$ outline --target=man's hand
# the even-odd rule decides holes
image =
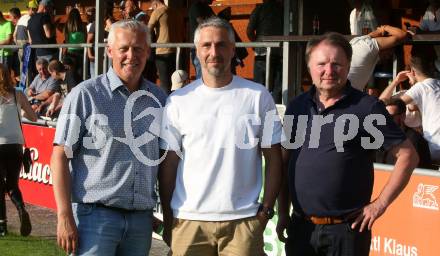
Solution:
[[[288,237],[284,236],[284,231],[287,230],[288,224],[289,226],[290,219],[288,215],[280,214],[278,217],[278,221],[277,223],[276,230],[278,238],[281,242],[285,243],[287,242],[287,238]]]
[[[351,226],[352,229],[357,229],[355,228],[360,225],[359,232],[361,232],[366,228],[368,228],[368,230],[371,230],[374,223],[385,211],[387,207],[378,200],[376,200],[362,208],[359,214],[354,221]]]
[[[73,216],[70,214],[69,216],[61,215],[58,216],[57,230],[57,242],[60,247],[68,254],[75,254],[78,246],[78,239],[77,228],[74,221]]]
[[[399,83],[400,83],[408,79],[409,77],[410,74],[411,76],[411,71],[402,71],[398,73],[395,79],[396,82]]]
[[[269,220],[267,218],[263,212],[258,212],[256,216],[256,217],[259,221],[263,231],[264,231]]]

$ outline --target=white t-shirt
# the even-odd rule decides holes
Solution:
[[[373,73],[375,66],[379,59],[379,46],[376,40],[367,35],[353,38],[350,42],[353,51],[351,64],[348,76],[349,81],[350,81],[352,86],[358,90],[363,91]]]
[[[270,94],[262,85],[234,76],[230,84],[221,88],[211,88],[205,85],[200,79],[172,93],[168,100],[164,111],[161,134],[161,149],[167,149],[167,144],[171,150],[182,156],[178,164],[176,184],[171,203],[175,218],[206,221],[221,221],[238,219],[255,216],[259,205],[258,200],[262,185],[262,160],[260,144],[267,147],[281,142],[282,130],[274,102]],[[269,130],[270,125],[264,125],[265,118],[273,115],[265,114],[270,111],[276,118],[273,127],[273,133]],[[263,124],[265,132],[263,137]]]
[[[429,78],[417,83],[408,90],[405,94],[412,98],[414,102],[418,107],[422,115],[423,136],[428,142],[429,147],[431,152],[431,159],[437,162],[440,161],[440,80],[436,80],[431,78]]]

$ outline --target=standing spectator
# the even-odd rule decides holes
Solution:
[[[347,79],[352,53],[351,46],[344,36],[336,33],[329,33],[307,43],[305,59],[314,85],[309,91],[298,96],[288,106],[285,117],[291,117],[287,129],[291,131],[289,143],[284,144],[283,158],[286,172],[284,179],[288,181],[283,188],[279,198],[279,218],[277,226],[278,237],[286,243],[286,255],[324,255],[369,256],[372,226],[405,187],[410,178],[413,169],[417,166],[418,158],[411,143],[396,124],[392,121],[383,104],[376,98],[354,89]],[[371,199],[374,181],[373,177],[374,171],[373,163],[375,150],[381,146],[386,150],[391,149],[391,153],[397,158],[393,173],[377,198]],[[289,208],[287,199],[290,194],[293,210],[292,221],[289,217]],[[304,134],[301,146],[295,146],[299,134]],[[310,119],[302,126],[298,120],[302,116]],[[366,125],[371,117],[376,125],[372,128]],[[287,242],[283,234],[289,222],[288,237]],[[378,120],[382,120],[383,125],[378,125]],[[349,133],[354,136],[345,137]],[[372,135],[377,132],[381,135]]]
[[[32,107],[35,111],[42,102],[46,101],[49,97],[60,89],[58,81],[54,80],[50,75],[48,71],[48,63],[46,59],[42,58],[37,60],[36,67],[38,74],[34,79],[30,85],[27,92],[28,99],[31,101]]]
[[[429,5],[426,11],[422,17],[420,23],[420,33],[439,33],[440,31],[440,0],[429,0]],[[434,47],[437,57],[435,64],[437,71],[440,72],[440,46],[436,45]]]
[[[419,161],[418,168],[425,168],[429,169],[433,168],[431,161],[430,152],[429,147],[427,142],[420,133],[413,129],[405,125],[406,108],[405,104],[402,100],[397,98],[394,98],[389,101],[385,103],[387,111],[393,119],[396,124],[401,128],[407,137],[413,145],[419,157]],[[380,163],[384,163],[394,165],[396,162],[396,157],[388,150],[378,150],[376,153],[376,161]]]
[[[65,43],[72,44],[86,43],[86,29],[83,22],[82,23],[81,15],[78,9],[74,8],[69,12],[67,19],[64,29],[64,37]],[[70,47],[72,48],[68,48],[66,54],[72,56],[75,61],[75,66],[77,67],[75,71],[80,77],[83,77],[83,48],[76,48]]]
[[[382,100],[387,101],[391,98],[392,93],[398,84],[408,79],[413,86],[403,94],[399,96],[405,104],[415,104],[418,108],[422,116],[422,122],[423,136],[428,142],[432,163],[439,165],[440,163],[440,92],[440,80],[433,78],[435,70],[434,62],[435,60],[435,56],[425,54],[421,54],[417,50],[422,48],[413,47],[410,62],[411,71],[404,71],[400,72],[384,91],[381,95]]]
[[[13,76],[15,80],[14,83],[19,80],[20,66],[19,68],[20,62],[18,59],[18,49],[12,49],[12,51],[11,68],[13,72]],[[15,7],[14,7],[9,10],[9,16],[12,23],[14,32],[13,35],[13,40],[11,44],[15,44],[15,30],[17,26],[18,21],[21,17],[21,13],[19,8]]]
[[[29,215],[25,209],[25,205],[18,184],[20,170],[22,165],[23,153],[23,145],[24,141],[21,128],[19,113],[23,110],[26,118],[32,121],[36,121],[37,117],[28,102],[25,95],[20,91],[16,91],[13,84],[8,70],[5,65],[0,64],[0,156],[0,237],[7,235],[7,225],[5,197],[5,193],[7,193],[18,210],[21,225],[20,232],[22,236],[28,236],[31,232],[32,228]]]
[[[51,0],[41,0],[38,7],[37,13],[31,16],[28,22],[28,30],[29,42],[32,44],[56,44],[56,39],[55,28],[54,23],[52,18],[53,10],[53,4]],[[52,59],[57,58],[57,49],[53,48],[37,48],[35,52],[36,54],[36,59],[45,58],[48,62]]]
[[[268,36],[283,35],[283,11],[280,0],[264,0],[262,4],[258,5],[252,12],[249,21],[246,32],[248,37],[251,41],[261,41],[261,36]],[[280,49],[276,48],[272,48],[270,60],[269,88],[276,103],[281,103],[282,84],[282,57]],[[255,48],[254,71],[254,81],[261,84],[266,85],[266,48]]]
[[[9,45],[13,44],[13,32],[14,30],[12,22],[5,19],[2,12],[0,10],[0,45]],[[0,49],[0,63],[1,63],[10,70],[12,69],[12,53],[13,53],[12,49]]]
[[[18,51],[18,56],[20,68],[19,70],[20,74],[21,75],[23,67],[23,46],[28,43],[29,43],[28,32],[28,20],[29,22],[31,16],[37,11],[38,5],[35,0],[31,1],[29,1],[28,6],[28,14],[26,14],[22,15],[18,21],[14,31],[13,37],[14,37],[15,44],[21,47]]]
[[[183,42],[183,37],[178,35],[182,33],[178,30],[179,26],[178,15],[174,9],[167,6],[163,3],[163,0],[154,0],[150,3],[153,10],[148,23],[148,27],[151,33],[155,35],[151,38],[157,38],[156,43],[172,43]],[[160,85],[168,94],[171,92],[171,83],[170,78],[176,67],[176,48],[156,48],[155,62],[158,73],[159,73]]]
[[[394,49],[394,47],[402,43],[406,38],[406,32],[398,28],[387,25],[383,25],[367,35],[355,37],[350,41],[353,53],[350,69],[348,76],[352,86],[358,90],[363,91],[372,75],[375,67],[380,57],[385,58],[393,55],[388,53]]]
[[[148,255],[152,237],[152,210],[156,205],[155,186],[158,167],[150,162],[159,159],[159,136],[153,136],[146,140],[138,136],[152,134],[147,131],[160,124],[160,120],[142,114],[145,109],[155,109],[159,111],[163,105],[166,97],[165,93],[155,85],[142,78],[141,72],[144,68],[149,52],[148,28],[142,23],[132,20],[123,20],[113,24],[108,37],[108,54],[113,58],[113,66],[107,73],[86,81],[74,88],[65,99],[57,125],[51,164],[55,199],[57,204],[58,226],[57,231],[58,243],[66,252],[76,255]],[[124,109],[127,104],[132,104],[128,116]],[[66,120],[67,116],[74,116],[74,120]],[[90,117],[97,117],[92,122],[89,127]],[[123,125],[129,123],[130,129],[125,129]]]
[[[188,16],[189,20],[190,34],[190,40],[194,40],[194,33],[198,25],[204,20],[210,17],[215,15],[213,11],[209,5],[212,3],[212,0],[196,0],[190,5]],[[196,80],[202,77],[200,61],[197,57],[195,48],[191,48],[190,53],[191,60],[194,66],[196,74]]]
[[[263,130],[267,129],[267,125],[254,125],[257,119],[263,124],[270,113],[276,116],[276,107],[268,91],[261,85],[233,75],[230,68],[231,60],[234,55],[234,33],[228,22],[215,17],[201,22],[195,32],[194,42],[202,68],[202,78],[176,91],[168,98],[163,117],[161,136],[167,143],[161,144],[162,149],[168,151],[159,171],[159,188],[164,215],[164,241],[171,246],[172,255],[264,255],[263,232],[268,221],[273,215],[273,206],[278,193],[281,180],[281,157],[280,153],[281,127],[280,122],[271,123],[273,133],[263,139]],[[264,195],[261,205],[258,200],[262,187],[262,156],[262,152],[266,163]]]
[[[95,7],[91,7],[86,10],[87,17],[87,21],[88,23],[86,29],[87,33],[87,37],[86,42],[89,43],[94,44],[95,42],[95,15],[96,11]],[[89,62],[89,74],[90,78],[94,78],[96,76],[95,69],[95,61],[94,63],[95,58],[94,53],[94,49],[93,47],[89,47],[88,49],[87,47],[87,54]]]
[[[133,19],[142,22],[147,25],[148,21],[148,17],[146,13],[141,10],[140,9],[138,6],[138,1],[134,0],[126,0],[124,3],[124,18],[127,19]]]

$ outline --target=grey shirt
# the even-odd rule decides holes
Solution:
[[[59,81],[57,81],[50,76],[47,79],[43,80],[40,75],[37,75],[32,82],[29,88],[32,89],[34,89],[37,94],[39,94],[47,90],[51,91],[55,91],[55,92],[60,90],[60,85]]]
[[[162,107],[165,103],[166,95],[159,87],[143,79],[138,91],[131,94],[111,68],[107,73],[96,78],[85,81],[74,87],[65,99],[57,125],[54,144],[65,146],[66,153],[70,160],[69,165],[72,183],[72,201],[83,203],[100,203],[110,206],[128,209],[142,210],[154,208],[157,197],[154,190],[158,169],[159,149],[159,140],[158,136],[160,128]]]

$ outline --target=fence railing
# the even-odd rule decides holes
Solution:
[[[29,46],[34,49],[41,48],[50,48],[59,50],[58,59],[61,60],[63,55],[62,54],[62,48],[83,48],[83,56],[82,60],[83,72],[83,81],[88,77],[87,68],[88,60],[87,53],[87,49],[95,47],[94,44],[82,43],[84,44],[33,44]],[[265,83],[267,88],[269,88],[270,63],[271,49],[281,47],[281,42],[241,42],[235,44],[236,47],[245,48],[267,48],[266,61],[266,74]],[[187,48],[193,48],[195,47],[193,43],[152,43],[150,48],[176,48],[176,69],[181,68],[182,58],[182,49]],[[107,72],[108,64],[108,56],[104,53],[103,64],[103,73]],[[19,49],[22,47],[15,45],[0,45],[0,50],[1,48],[8,49]],[[104,43],[97,44],[98,48],[106,48],[108,44]],[[97,69],[94,70],[97,72]]]

